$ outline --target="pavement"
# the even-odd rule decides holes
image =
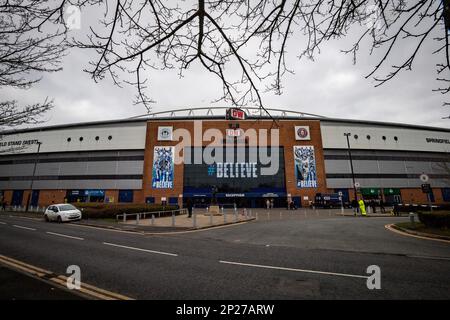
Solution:
[[[82,282],[136,299],[389,299],[450,299],[450,246],[446,243],[404,236],[387,230],[384,225],[409,220],[404,217],[377,217],[371,218],[339,216],[332,211],[321,211],[317,213],[283,210],[278,212],[258,213],[258,221],[184,233],[153,235],[84,226],[71,223],[60,224],[0,214],[0,254],[63,275],[70,264],[80,266]],[[381,271],[381,290],[369,290],[366,283],[370,274],[366,270],[373,265],[379,266]]]

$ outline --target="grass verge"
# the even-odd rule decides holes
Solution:
[[[419,222],[417,222],[413,224],[409,222],[403,222],[399,223],[396,223],[395,226],[409,230],[423,233],[427,233],[432,235],[436,235],[450,237],[450,229],[446,229],[432,228],[427,227],[423,224]]]

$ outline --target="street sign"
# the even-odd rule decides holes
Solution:
[[[420,176],[420,180],[425,183],[428,182],[429,178],[430,177],[426,174],[421,174]]]
[[[422,184],[421,186],[423,194],[424,193],[431,193],[431,188],[430,184]]]

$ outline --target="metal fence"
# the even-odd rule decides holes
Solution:
[[[164,217],[168,217],[172,216],[174,221],[174,219],[175,215],[182,215],[187,214],[187,209],[185,208],[180,208],[182,209],[151,212],[131,213],[124,213],[116,215],[116,221],[119,222],[119,221],[126,222],[129,220],[136,220],[136,224],[139,224],[139,220],[151,218],[152,219]]]
[[[34,206],[29,206],[28,211],[26,211],[26,206],[19,205],[21,206],[7,206],[5,207],[5,211],[20,212],[38,213],[42,213],[45,212],[46,207]],[[0,211],[2,211],[2,209],[0,206]]]

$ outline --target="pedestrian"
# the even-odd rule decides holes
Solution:
[[[187,202],[186,206],[187,204],[188,214],[188,218],[191,218],[192,216],[193,204],[191,199],[189,198],[188,197]]]
[[[366,211],[365,204],[363,199],[360,199],[358,202],[360,211],[362,216],[366,216]]]
[[[353,199],[351,203],[351,205],[353,209],[354,216],[356,216],[358,212],[358,203],[356,199]]]
[[[386,212],[383,199],[380,199],[380,210],[382,213],[386,213]]]
[[[6,211],[7,201],[4,199],[2,202],[2,210],[5,211]]]
[[[270,208],[270,201],[268,198],[266,201],[266,207],[268,211]]]
[[[376,213],[376,204],[374,200],[373,199],[370,201],[370,205],[372,209],[373,213]]]
[[[270,206],[272,210],[274,207],[274,199],[271,199],[270,202]]]

